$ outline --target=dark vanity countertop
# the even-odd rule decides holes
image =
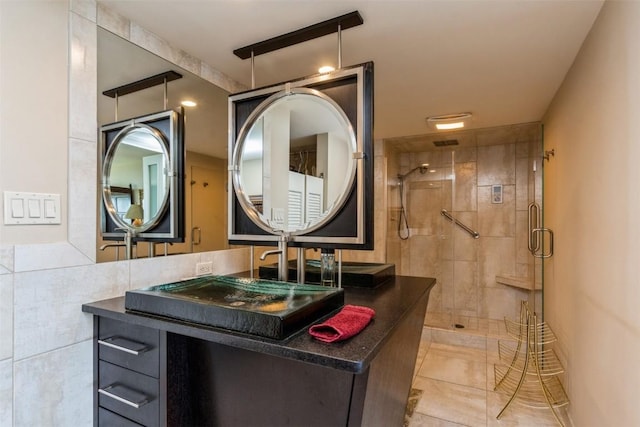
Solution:
[[[341,342],[328,344],[316,340],[307,333],[308,327],[303,328],[284,340],[276,340],[247,335],[212,327],[170,319],[126,312],[124,306],[124,296],[82,305],[82,310],[87,313],[196,338],[257,352],[306,362],[355,373],[363,373],[399,323],[435,284],[435,279],[418,277],[396,276],[395,278],[375,289],[357,288],[345,288],[345,304],[361,305],[372,308],[377,312],[374,320],[357,336]]]

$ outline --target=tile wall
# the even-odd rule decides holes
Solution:
[[[536,198],[540,203],[541,193],[540,174],[531,173],[535,159],[538,169],[542,160],[540,153],[541,128],[538,122],[443,135],[387,140],[389,218],[387,251],[389,259],[395,263],[400,274],[437,277],[438,285],[432,290],[428,311],[434,313],[448,313],[458,316],[496,319],[518,316],[520,300],[532,298],[529,292],[495,282],[497,274],[533,279],[536,263],[527,250],[528,223],[527,210],[529,202]],[[400,218],[400,188],[398,174],[404,174],[422,163],[429,163],[429,172],[422,174],[417,170],[404,179],[405,208],[410,234],[407,240],[400,239],[397,229]],[[480,234],[480,238],[475,239],[459,227],[455,226],[441,215],[442,208],[448,210],[454,217]],[[460,144],[454,147],[433,148],[432,142],[439,139],[457,139]],[[502,203],[492,203],[492,185],[502,185]]]

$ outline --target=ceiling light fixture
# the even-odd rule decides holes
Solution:
[[[197,106],[197,103],[195,101],[191,100],[185,100],[181,102],[181,106],[182,105],[186,107],[193,107]]]
[[[468,112],[464,113],[452,114],[445,115],[428,117],[426,120],[428,125],[432,128],[434,128],[437,130],[448,130],[459,129],[463,128],[468,125],[472,118],[472,114]]]
[[[323,66],[318,69],[318,72],[321,74],[329,73],[330,72],[335,71],[335,68],[332,66],[326,65],[328,66]]]

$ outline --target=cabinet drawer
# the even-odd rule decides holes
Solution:
[[[121,416],[107,410],[103,408],[99,408],[98,413],[98,427],[141,427],[141,425]]]
[[[99,371],[98,380],[98,405],[141,424],[151,426],[159,425],[159,380],[100,360],[98,367]]]
[[[154,377],[159,379],[159,330],[148,328],[106,318],[100,318],[99,323],[98,345],[99,359]]]

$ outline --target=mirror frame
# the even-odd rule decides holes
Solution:
[[[252,111],[240,131],[233,151],[232,164],[232,178],[233,186],[238,201],[249,218],[262,229],[272,234],[294,236],[307,234],[320,228],[332,219],[341,210],[349,196],[351,188],[356,176],[358,147],[353,127],[343,109],[332,99],[318,90],[303,88],[292,88],[288,87],[284,90],[277,92],[266,99]],[[342,186],[343,190],[339,197],[330,204],[329,209],[324,211],[321,217],[305,228],[293,230],[283,230],[271,225],[250,200],[243,188],[241,181],[241,167],[243,151],[246,141],[254,126],[263,116],[272,107],[291,96],[299,95],[316,98],[325,102],[333,109],[334,116],[338,119],[348,137],[349,151],[352,155],[352,161],[348,162],[349,166]]]
[[[184,165],[183,114],[172,109],[148,115],[124,120],[101,126],[101,155],[100,170],[102,194],[101,229],[103,240],[123,240],[125,234],[115,228],[125,228],[134,232],[136,241],[184,242],[184,211],[185,205],[184,196]],[[136,227],[121,221],[115,212],[111,197],[111,188],[110,179],[107,175],[108,167],[117,146],[131,129],[143,128],[151,131],[161,143],[164,154],[167,160],[165,174],[167,178],[167,190],[161,207],[153,219],[140,227]],[[152,124],[165,122],[168,127],[166,134]],[[108,140],[110,133],[118,131],[111,141]]]
[[[234,152],[240,136],[240,130],[244,127],[252,113],[263,101],[277,93],[290,91],[295,88],[304,88],[318,90],[340,105],[348,117],[355,134],[357,147],[354,158],[357,163],[356,175],[351,187],[347,192],[344,205],[323,222],[323,226],[302,232],[285,232],[289,246],[298,247],[342,248],[347,249],[373,249],[373,178],[373,62],[368,62],[325,74],[320,74],[293,81],[248,91],[229,96],[229,159],[234,159]],[[251,217],[253,211],[244,209],[241,199],[246,196],[237,195],[233,184],[235,169],[234,163],[229,164],[229,214],[229,244],[245,244],[275,245],[284,233],[280,231],[266,230],[258,226]]]
[[[114,222],[122,228],[136,232],[136,234],[147,231],[157,225],[167,208],[170,190],[170,185],[165,185],[165,191],[159,209],[151,219],[139,226],[135,226],[126,222],[117,214],[112,195],[111,175],[110,173],[117,150],[121,142],[134,131],[143,130],[152,136],[160,145],[165,164],[170,164],[170,157],[167,148],[169,144],[161,133],[156,129],[143,123],[136,123],[134,122],[121,129],[107,149],[102,166],[102,197],[105,208]],[[169,180],[165,171],[163,174],[168,183]]]

